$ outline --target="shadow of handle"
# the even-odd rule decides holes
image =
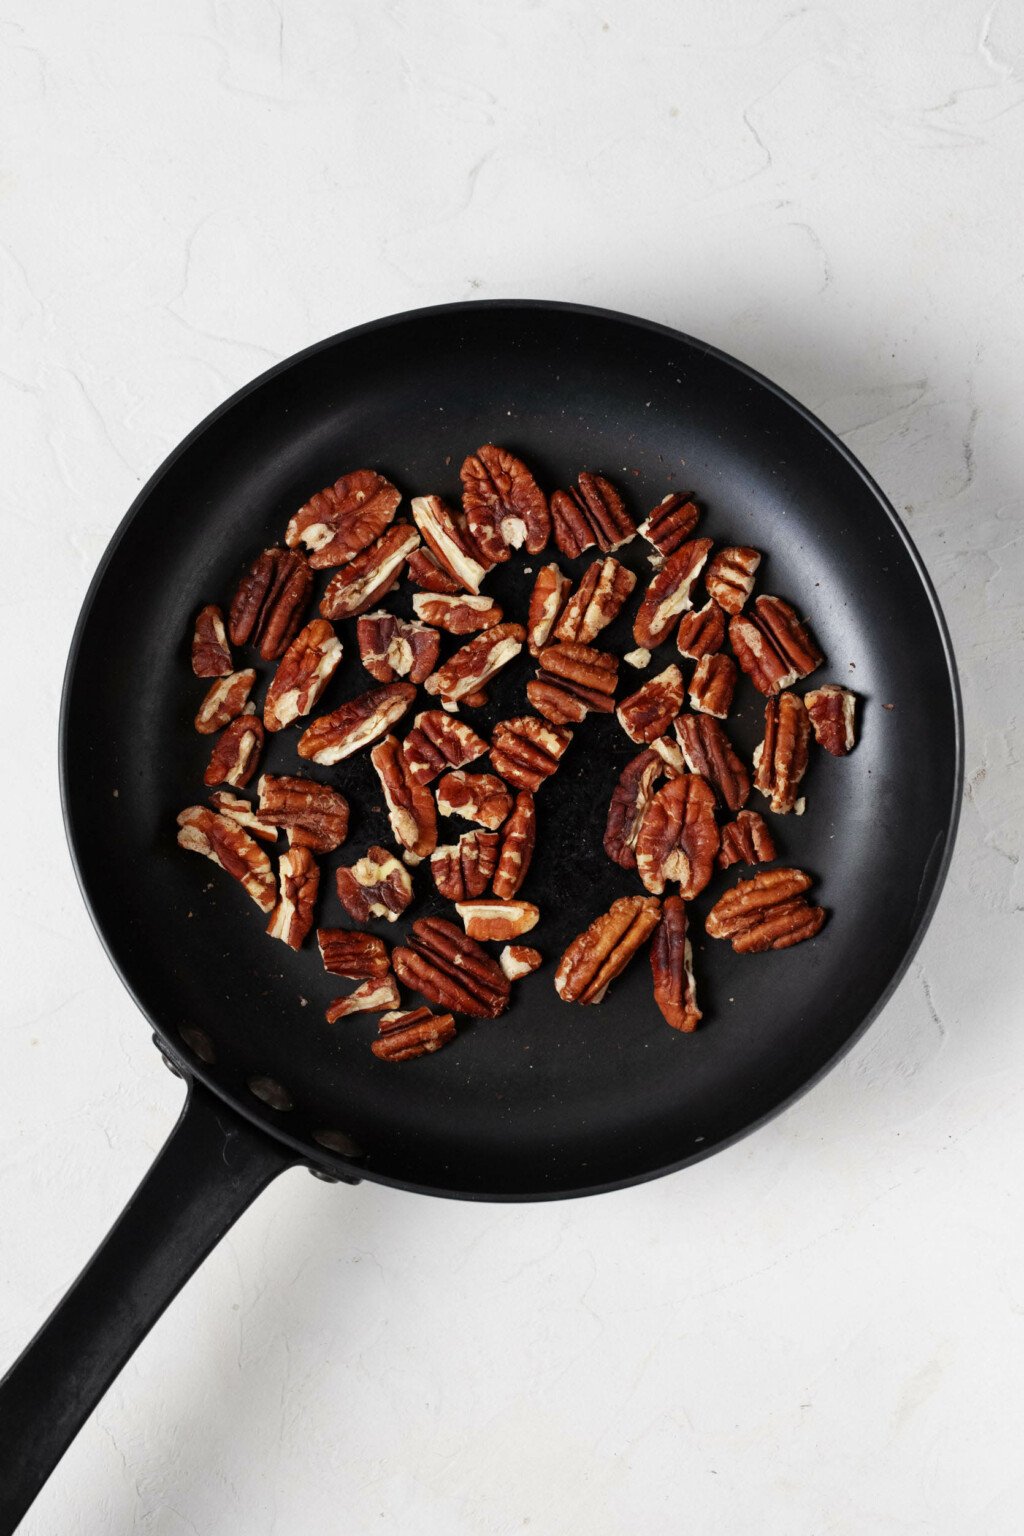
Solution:
[[[299,1161],[295,1154],[230,1109],[202,1085],[192,1081],[178,1121],[152,1167],[89,1264],[0,1383],[0,1536],[13,1532],[82,1424],[160,1315],[217,1242],[274,1177]]]

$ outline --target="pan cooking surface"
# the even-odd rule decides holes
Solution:
[[[948,643],[925,577],[889,507],[844,450],[793,403],[725,357],[659,327],[565,306],[494,304],[418,312],[341,336],[275,370],[208,420],[145,488],[109,553],[83,617],[66,688],[63,751],[65,801],[72,846],[98,929],[127,984],[166,1042],[219,1091],[325,1162],[316,1133],[337,1132],[361,1149],[355,1166],[367,1176],[445,1193],[546,1196],[630,1182],[705,1154],[771,1113],[828,1066],[882,1003],[911,955],[941,883],[954,829],[960,770],[958,702]],[[189,670],[192,617],[203,602],[228,604],[242,566],[262,547],[282,541],[287,517],[313,492],[351,468],[378,467],[408,495],[435,492],[457,501],[461,458],[487,440],[521,453],[549,492],[587,468],[608,474],[638,522],[668,490],[692,491],[705,510],[699,533],[764,551],[756,589],[786,597],[808,618],[828,660],[809,685],[830,679],[853,687],[862,701],[859,745],[846,761],[812,750],[805,817],[769,818],[781,858],[811,872],[830,919],[818,939],[782,953],[740,958],[699,931],[711,902],[748,869],[719,874],[694,906],[695,971],[705,1024],[689,1038],[666,1027],[653,1002],[647,956],[637,960],[597,1008],[563,1005],[552,989],[553,967],[566,943],[617,896],[640,889],[635,877],[609,863],[601,846],[608,799],[621,767],[637,751],[612,718],[588,717],[556,774],[538,793],[538,849],[522,894],[542,907],[535,941],[548,963],[513,989],[513,1005],[501,1020],[466,1023],[451,1047],[402,1066],[380,1062],[369,1052],[377,1021],[362,1015],[328,1027],[322,1009],[343,987],[324,974],[312,942],[296,955],[264,934],[264,917],[229,876],[175,846],[176,812],[206,799],[201,780],[211,743],[190,725],[206,684]],[[349,842],[323,862],[319,924],[345,924],[332,873],[375,841],[392,844],[378,783],[365,753],[332,769],[310,768],[351,800]],[[533,569],[552,557],[577,578],[596,551],[567,563],[552,550],[533,560],[520,551],[485,582],[511,618],[524,619]],[[523,689],[534,667],[524,654],[491,686],[489,707],[466,715],[476,727],[528,709]],[[354,621],[339,626],[346,657],[314,714],[374,685],[359,663]],[[726,730],[747,760],[762,728],[763,700],[744,679]],[[268,738],[267,771],[302,773],[294,728]],[[295,1107],[270,1111],[246,1086],[256,1076],[283,1084]],[[596,644],[626,652],[639,591]],[[423,865],[408,920],[444,908]],[[213,1044],[214,1061],[198,1062],[180,1034],[200,1028]],[[647,580],[646,544],[639,538],[616,555]],[[620,698],[647,676],[620,666]],[[410,585],[384,604],[411,615]],[[454,841],[466,823],[440,821],[440,841]],[[245,653],[260,671],[257,704],[274,669]],[[648,672],[679,659],[669,641]],[[397,943],[409,922],[375,928]]]

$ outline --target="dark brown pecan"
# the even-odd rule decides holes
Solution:
[[[249,801],[227,791],[219,790],[210,795],[210,803],[219,812],[235,821],[254,837],[272,843],[277,841],[279,834],[277,827],[265,821]]]
[[[528,871],[535,846],[536,832],[536,811],[532,793],[523,789],[517,794],[513,811],[506,823],[502,835],[500,855],[493,881],[493,892],[499,899],[509,900],[517,894]]]
[[[209,689],[194,719],[195,729],[201,734],[212,734],[221,729],[245,710],[257,675],[255,669],[245,669],[216,679]]]
[[[262,723],[255,715],[247,714],[236,718],[225,730],[213,747],[209,763],[204,774],[204,783],[208,786],[227,784],[233,787],[244,787],[255,773],[264,744],[264,733]]]
[[[737,679],[736,665],[730,657],[722,654],[710,654],[702,657],[698,662],[689,685],[689,699],[691,707],[696,711],[713,716],[718,719],[726,719],[731,708]]]
[[[389,973],[390,963],[387,946],[380,937],[366,932],[337,928],[317,928],[317,940],[325,972],[354,980],[381,978]]]
[[[389,683],[400,677],[408,677],[411,683],[419,684],[432,672],[437,662],[440,648],[440,636],[436,629],[414,621],[409,621],[382,610],[359,618],[357,625],[357,641],[363,666],[378,682]]]
[[[655,677],[650,679],[620,703],[616,711],[620,725],[632,741],[639,743],[649,743],[666,732],[683,704],[684,686],[682,675],[678,667],[672,664]]]
[[[817,742],[834,757],[848,755],[855,743],[855,726],[856,696],[851,691],[836,684],[827,684],[808,692],[803,699]]]
[[[636,583],[636,575],[609,555],[603,560],[592,563],[584,574],[576,591],[566,604],[554,630],[555,638],[561,641],[589,645],[603,629],[615,619],[631,594]]]
[[[814,671],[824,659],[811,636],[790,605],[776,597],[762,596],[756,599],[751,614],[734,616],[729,622],[729,637],[738,662],[760,692],[769,696],[779,692]]]
[[[642,819],[665,767],[657,752],[649,748],[631,760],[623,770],[610,800],[603,844],[606,853],[610,859],[624,869],[636,869],[635,845]]]
[[[478,941],[504,942],[519,938],[535,927],[540,915],[538,906],[521,899],[504,900],[492,899],[479,899],[456,903],[456,909],[467,934]]]
[[[772,862],[776,857],[776,849],[768,827],[759,813],[749,810],[743,810],[736,816],[735,820],[723,826],[721,832],[721,845],[718,857],[719,868],[727,868],[738,862],[753,864]]]
[[[525,639],[524,627],[515,623],[501,623],[469,640],[452,655],[445,664],[424,681],[426,692],[452,702],[466,700],[480,690],[520,653]]]
[[[229,634],[233,645],[255,644],[263,660],[276,660],[288,647],[298,630],[312,591],[313,577],[307,561],[301,553],[272,547],[259,555],[242,578],[231,605],[229,616]]]
[[[572,585],[571,580],[562,574],[557,565],[552,562],[540,568],[536,576],[530,596],[527,626],[527,640],[530,653],[535,656],[548,643]]]
[[[807,767],[810,732],[810,722],[803,700],[791,691],[768,699],[765,709],[765,728],[763,740],[754,751],[754,786],[769,799],[772,811],[778,814],[803,813],[803,801],[797,799],[797,791]]]
[[[653,897],[627,896],[616,900],[609,910],[595,919],[586,930],[575,938],[561,957],[555,973],[555,989],[564,1001],[584,1004],[596,1004],[602,1000],[611,982],[621,974],[656,926],[660,915],[661,903]]]
[[[483,894],[497,865],[500,838],[497,832],[475,828],[460,837],[457,844],[437,847],[431,856],[431,871],[438,893],[446,899],[456,902]]]
[[[301,948],[313,924],[315,906],[319,885],[319,868],[310,849],[301,845],[291,847],[281,855],[279,862],[279,897],[266,929],[270,936],[281,940],[295,950]]]
[[[445,594],[456,594],[463,590],[463,585],[446,570],[442,568],[433,554],[422,546],[411,552],[407,558],[407,575],[412,584],[424,591]]]
[[[681,617],[676,639],[677,647],[681,654],[690,659],[699,660],[702,656],[719,652],[724,645],[726,636],[725,616],[718,604],[712,598],[702,609],[685,612]]]
[[[758,550],[747,547],[726,547],[719,550],[712,559],[705,575],[705,586],[711,598],[728,614],[735,615],[741,612],[753,589],[755,575],[762,558]]]
[[[439,565],[466,591],[477,594],[486,574],[494,562],[485,556],[473,538],[463,517],[452,512],[438,495],[415,497],[411,503],[412,516],[423,539]]]
[[[194,675],[201,678],[213,678],[225,676],[232,673],[233,663],[228,645],[222,613],[219,607],[211,604],[203,607],[196,617],[191,652],[191,662]]]
[[[381,1060],[397,1062],[416,1058],[424,1054],[436,1052],[456,1037],[456,1027],[452,1013],[433,1014],[429,1008],[423,1007],[414,1010],[386,1012],[379,1021],[379,1038],[371,1043],[371,1051]]]
[[[437,826],[434,799],[429,789],[415,780],[397,738],[390,735],[372,749],[371,759],[384,793],[393,834],[401,846],[407,850],[407,862],[418,862],[432,853],[437,843]]]
[[[710,881],[721,838],[714,814],[714,795],[702,777],[690,774],[671,779],[654,794],[647,807],[637,835],[636,848],[637,871],[645,887],[658,896],[669,881],[678,881],[682,898],[689,900],[699,894]]]
[[[335,711],[314,720],[299,739],[297,749],[299,756],[326,765],[333,765],[383,736],[407,710],[415,698],[417,688],[410,683],[398,682],[367,691],[348,701]]]
[[[687,933],[686,907],[681,897],[671,894],[663,901],[661,919],[652,941],[650,956],[656,1003],[667,1023],[673,1028],[686,1033],[694,1031],[702,1016],[696,1000],[696,990],[692,967],[692,948]]]
[[[534,716],[524,716],[501,721],[494,727],[490,756],[492,766],[508,783],[519,789],[528,789],[536,793],[542,783],[556,771],[560,760],[572,739],[572,732],[565,728],[548,723]]]
[[[502,448],[487,443],[464,460],[461,470],[464,511],[469,528],[477,545],[492,562],[508,560],[510,548],[525,547],[530,556],[539,553],[547,544],[551,529],[551,520],[546,498],[528,468],[519,458]]]
[[[392,923],[409,906],[413,897],[412,879],[406,867],[387,850],[377,845],[371,845],[364,856],[349,867],[337,868],[336,875],[338,898],[347,913],[356,924],[383,918]]]
[[[493,774],[453,771],[444,775],[437,786],[437,808],[443,816],[456,815],[476,823],[495,831],[507,818],[512,808],[512,797],[502,780]]]
[[[349,561],[379,537],[391,523],[401,499],[400,491],[376,471],[361,469],[340,477],[334,484],[315,494],[290,520],[286,533],[286,544],[293,549],[302,543],[308,552],[310,565],[315,569],[339,566]]]
[[[491,599],[484,595],[467,593],[447,594],[427,592],[414,595],[412,599],[414,611],[423,623],[455,635],[467,635],[490,629],[501,622],[503,617],[502,609]]]
[[[519,980],[537,970],[543,962],[543,957],[539,951],[532,947],[514,944],[504,946],[499,956],[499,965],[510,982]]]
[[[610,714],[614,708],[614,693],[617,683],[618,661],[615,656],[587,646],[570,642],[547,646],[540,653],[540,671],[526,686],[527,697],[536,710],[552,723],[564,725],[578,723],[590,712]]]
[[[411,776],[420,784],[428,784],[447,768],[462,768],[487,752],[487,743],[466,723],[438,709],[419,713],[403,743],[403,751],[407,760]]]
[[[504,1012],[508,1004],[510,984],[497,962],[454,924],[442,918],[422,918],[413,923],[408,946],[394,949],[392,959],[395,972],[404,984],[445,1009],[478,1017],[494,1018]]]
[[[645,593],[633,622],[633,635],[638,646],[654,649],[666,639],[679,615],[692,606],[690,594],[691,588],[702,568],[712,547],[712,540],[698,539],[684,544],[668,558],[652,579]]]
[[[269,686],[264,706],[264,724],[267,730],[277,731],[310,712],[319,700],[342,659],[342,646],[330,622],[316,618],[303,628],[288,647]]]
[[[340,792],[329,786],[307,778],[264,774],[258,784],[260,818],[266,823],[285,830],[292,846],[305,846],[315,853],[329,853],[341,846],[347,836],[349,819],[349,804]]]
[[[721,724],[710,716],[686,714],[677,718],[674,729],[690,773],[699,774],[709,782],[724,805],[735,813],[746,804],[751,788],[748,771],[735,752]]]
[[[658,568],[667,557],[675,553],[691,536],[700,518],[700,511],[688,494],[673,492],[666,495],[639,527],[638,531],[657,553],[649,559]]]
[[[406,560],[419,544],[419,536],[415,529],[404,523],[396,523],[379,538],[336,572],[328,583],[320,604],[320,613],[324,618],[334,620],[355,617],[373,608],[397,583]]]
[[[177,841],[182,848],[205,856],[242,884],[247,893],[264,912],[268,913],[274,908],[276,899],[276,882],[268,855],[235,819],[215,813],[204,806],[192,806],[181,812],[177,819],[178,828]]]
[[[769,949],[783,949],[814,936],[824,924],[826,914],[822,908],[810,905],[804,894],[812,883],[811,877],[798,869],[784,868],[760,872],[751,879],[739,883],[719,899],[706,918],[705,929],[709,937],[730,939],[735,953],[759,953]]]
[[[331,1024],[338,1022],[341,1018],[359,1013],[396,1009],[400,1002],[400,994],[393,976],[389,975],[364,981],[347,995],[334,1001],[325,1012],[326,1021]]]
[[[612,483],[603,476],[584,472],[578,477],[578,485],[568,491],[556,491],[551,500],[551,514],[556,545],[567,558],[575,558],[596,543],[604,554],[611,553],[634,538],[637,531],[619,493]]]

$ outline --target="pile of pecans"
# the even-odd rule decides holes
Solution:
[[[374,1055],[399,1062],[439,1049],[456,1035],[455,1015],[494,1019],[507,1009],[513,983],[543,964],[539,951],[519,942],[541,922],[539,907],[522,897],[537,837],[536,799],[590,713],[613,715],[639,751],[622,771],[608,808],[604,847],[609,859],[636,878],[645,894],[623,895],[573,940],[557,964],[553,985],[566,1002],[595,1004],[649,939],[655,1001],[670,1026],[688,1033],[699,1021],[686,908],[720,868],[775,863],[775,841],[762,815],[745,806],[755,788],[774,815],[800,814],[811,735],[831,755],[844,756],[854,745],[855,695],[835,684],[793,692],[824,660],[796,610],[778,596],[752,595],[761,553],[695,537],[701,511],[688,494],[668,494],[637,528],[613,483],[589,472],[548,498],[522,459],[488,444],[463,462],[461,510],[430,494],[410,500],[411,522],[397,519],[402,493],[379,472],[359,469],[316,494],[290,518],[283,546],[262,551],[243,574],[227,612],[205,605],[195,619],[191,668],[211,685],[195,716],[195,730],[216,736],[205,776],[210,804],[190,806],[178,816],[178,842],[232,874],[268,917],[267,933],[298,950],[313,931],[323,859],[347,841],[350,808],[344,794],[318,777],[261,774],[254,800],[239,794],[257,775],[267,733],[296,728],[296,756],[324,769],[368,749],[398,851],[375,844],[334,872],[339,900],[354,927],[316,929],[325,972],[356,984],[325,1013],[329,1023],[359,1012],[379,1015]],[[788,947],[819,932],[826,914],[806,896],[812,879],[800,869],[773,867],[740,881],[713,906],[704,930],[744,954]],[[643,671],[669,643],[693,668],[688,681],[674,661],[619,699],[620,657],[594,643],[632,598],[638,579],[614,554],[637,536],[648,542],[653,575],[641,592],[631,626],[635,645],[621,660]],[[596,552],[577,583],[554,560],[539,567],[521,623],[480,590],[489,572],[519,549],[538,556],[552,541],[568,560]],[[496,724],[487,741],[463,715],[486,703],[488,683],[525,651],[537,666],[524,691],[530,709]],[[748,770],[724,730],[741,670],[766,699],[764,736]],[[335,622],[355,618],[359,659],[374,684],[329,713],[309,718],[343,659]],[[422,862],[456,918],[417,918],[405,944],[391,948],[365,925],[394,922],[414,901],[413,870]],[[257,668],[236,668],[232,652],[248,645],[275,667],[259,713],[251,703]],[[380,606],[404,576],[416,589],[409,620]],[[471,826],[452,843],[439,844],[438,817],[459,817]],[[330,569],[316,618],[307,618],[317,571]],[[266,848],[284,831],[289,842],[274,868]],[[398,738],[422,686],[429,703]],[[399,983],[434,1006],[402,1007]],[[695,608],[692,592],[702,579],[707,601]],[[458,645],[441,659],[447,635]]]

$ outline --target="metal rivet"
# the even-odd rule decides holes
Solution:
[[[294,1108],[294,1101],[283,1085],[268,1077],[249,1078],[247,1086],[252,1094],[275,1110],[282,1111],[289,1111]]]
[[[184,1042],[201,1061],[208,1065],[216,1063],[216,1053],[212,1040],[206,1032],[194,1026],[180,1026],[179,1034]]]

